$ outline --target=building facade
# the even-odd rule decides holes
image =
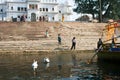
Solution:
[[[63,14],[64,16],[64,21],[70,21],[70,16],[72,11],[71,7],[68,3],[67,1],[63,4],[58,4],[60,3],[56,0],[0,0],[0,20],[3,21],[61,21]]]

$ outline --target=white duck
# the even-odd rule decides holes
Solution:
[[[49,63],[50,61],[48,57],[45,57],[44,59],[44,63]]]
[[[34,60],[32,64],[32,67],[34,71],[38,68],[38,64],[36,60]]]

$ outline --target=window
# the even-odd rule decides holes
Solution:
[[[58,12],[61,13],[61,11]]]
[[[38,5],[36,4],[29,4],[29,9],[38,9]]]
[[[23,7],[21,7],[21,11],[23,11]]]
[[[45,11],[45,8],[43,8],[43,11]]]
[[[48,8],[46,8],[46,12],[48,12]]]
[[[25,9],[26,12],[27,10],[27,8],[23,8]]]
[[[35,9],[38,9],[38,5],[35,5]]]
[[[29,9],[33,8],[32,7],[31,3],[29,6]]]
[[[13,7],[11,7],[11,10],[13,10]]]
[[[3,11],[3,9],[0,10],[2,13]]]
[[[20,7],[18,7],[18,11],[20,11]]]
[[[32,5],[32,9],[34,9],[34,5]]]
[[[54,11],[54,8],[52,8],[52,11]]]
[[[52,17],[53,22],[54,21],[54,17]]]
[[[42,8],[40,8],[40,11],[42,11]]]

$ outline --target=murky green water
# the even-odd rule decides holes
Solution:
[[[120,66],[116,64],[107,63],[95,62],[91,64],[88,64],[87,59],[79,59],[78,54],[77,55],[67,54],[54,54],[50,55],[46,54],[18,54],[14,55],[10,54],[6,55],[2,54],[0,56],[0,80],[108,80],[106,79],[113,80],[119,80],[120,78],[120,70],[119,68]],[[38,62],[38,66],[39,65],[36,71],[33,71],[32,66],[33,61],[35,58]],[[43,63],[43,58],[45,57],[49,57],[50,59],[50,63],[47,64]]]

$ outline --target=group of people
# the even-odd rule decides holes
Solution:
[[[101,38],[99,38],[99,41],[97,43],[97,49],[100,50],[103,48],[103,43]],[[112,48],[116,47],[115,40],[115,38],[110,39],[112,40],[110,48]]]
[[[76,41],[75,37],[73,37],[72,42],[71,50],[76,48]],[[61,45],[61,39],[62,41],[61,37],[61,36],[62,35],[58,34],[58,44]]]
[[[102,39],[100,37],[99,40],[97,43],[97,49],[100,49],[100,51],[103,47],[102,48],[103,44]],[[76,38],[74,36],[72,39],[72,44],[70,49],[73,50],[71,49],[76,49]],[[58,38],[57,38],[58,40],[58,44],[61,45],[62,41],[61,34],[58,34]],[[115,46],[115,42],[113,37],[112,40],[111,47],[114,47]],[[46,37],[49,37],[48,30],[46,30]]]
[[[74,36],[72,39],[72,45],[70,49],[71,49],[71,50],[76,48],[76,38]],[[62,41],[61,34],[58,34],[58,44],[61,45]],[[45,35],[46,38],[50,37],[49,36],[48,30],[46,30]]]
[[[100,37],[97,43],[97,49],[100,49],[100,51],[103,47],[103,43],[101,38]],[[71,49],[76,49],[76,38],[74,36],[72,39],[72,44],[70,49],[73,50]],[[61,34],[58,34],[58,39],[57,37],[58,41],[58,44],[61,45],[62,41]],[[113,37],[112,40],[111,47],[114,47],[115,46],[115,42]],[[46,30],[46,37],[49,37],[48,32],[48,30]]]

